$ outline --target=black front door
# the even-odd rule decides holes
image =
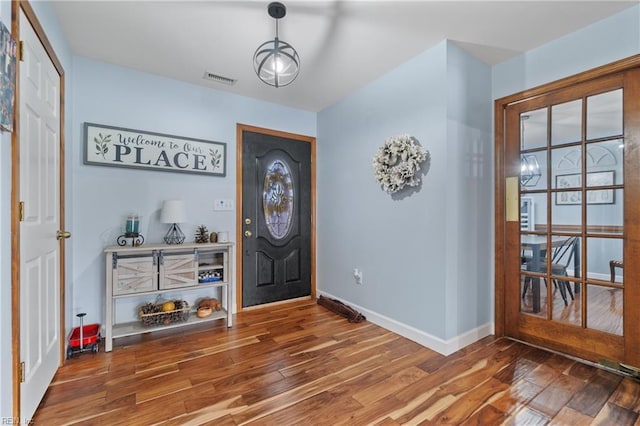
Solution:
[[[246,307],[311,295],[311,143],[270,134],[243,131],[242,140],[242,306]]]

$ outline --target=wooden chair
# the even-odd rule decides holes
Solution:
[[[610,280],[613,284],[615,281],[616,276],[615,271],[616,268],[624,269],[623,262],[619,260],[612,260],[609,262],[610,270]]]

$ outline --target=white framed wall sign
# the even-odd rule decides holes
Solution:
[[[84,123],[84,164],[117,167],[136,168],[219,176],[226,177],[226,143],[170,135],[91,123]]]

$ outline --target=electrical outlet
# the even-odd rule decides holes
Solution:
[[[361,270],[357,268],[356,267],[353,271],[353,274],[355,281],[356,284],[361,285],[363,282],[363,274]]]
[[[233,202],[233,200],[229,199],[216,199],[214,202],[214,210],[221,211],[229,211],[234,209]]]

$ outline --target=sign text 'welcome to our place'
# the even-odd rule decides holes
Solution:
[[[89,123],[84,123],[84,164],[149,169],[221,176],[226,176],[226,143],[174,136],[163,134]]]

